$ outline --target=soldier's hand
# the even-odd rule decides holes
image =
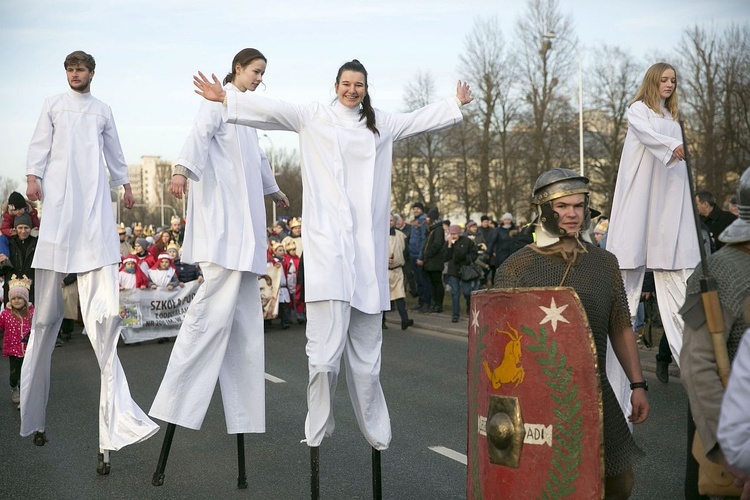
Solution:
[[[646,392],[643,388],[635,388],[632,392],[631,396],[632,412],[628,419],[634,424],[639,424],[643,422],[647,419],[650,407],[647,399]]]

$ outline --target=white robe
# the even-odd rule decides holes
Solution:
[[[698,264],[700,257],[686,165],[672,156],[674,149],[682,143],[680,126],[664,107],[662,117],[639,101],[632,104],[628,110],[628,128],[619,168],[607,238],[606,249],[616,255],[621,269],[634,269],[644,266],[652,270],[670,270],[693,269]]]
[[[619,168],[606,244],[606,249],[616,255],[621,269],[631,315],[635,317],[645,269],[655,270],[659,308],[673,357],[678,363],[682,342],[683,323],[676,303],[684,298],[687,277],[700,261],[700,253],[693,212],[686,164],[673,157],[673,150],[683,143],[680,127],[662,103],[662,117],[640,101],[632,104],[628,110],[628,128]],[[626,416],[631,414],[629,381],[613,352],[608,339],[607,376]],[[661,271],[680,271],[671,276],[664,276]]]
[[[388,248],[392,150],[393,142],[424,132],[439,130],[462,121],[461,111],[453,98],[432,104],[410,113],[386,113],[376,110],[376,125],[380,134],[373,134],[360,118],[358,109],[350,109],[337,102],[330,106],[319,104],[295,105],[247,93],[228,92],[225,116],[229,122],[263,129],[295,131],[299,133],[303,189],[303,215],[305,226],[302,236],[304,249],[305,301],[337,300],[347,302],[360,311],[371,314],[389,309]]]
[[[188,263],[211,262],[230,270],[245,271],[263,274],[266,268],[266,229],[264,196],[279,190],[265,154],[259,146],[256,129],[223,123],[221,104],[203,101],[193,128],[176,162],[189,170],[191,180],[198,181],[190,184],[187,207],[187,220],[181,260]],[[228,94],[240,93],[230,82],[224,86]]]
[[[64,273],[91,271],[120,261],[120,249],[110,188],[129,183],[126,164],[110,107],[89,94],[81,94],[71,91],[48,98],[45,102],[29,147],[26,173],[40,177],[43,196],[43,214],[40,225],[37,246],[32,266],[38,269],[46,269]]]
[[[750,328],[744,333],[732,365],[731,375],[722,402],[717,433],[717,439],[723,453],[729,464],[750,475],[750,416],[748,416],[748,403],[750,399]]]

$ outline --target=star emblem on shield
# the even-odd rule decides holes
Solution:
[[[557,327],[558,322],[570,323],[562,314],[568,306],[568,303],[560,307],[557,307],[554,297],[551,299],[551,303],[550,307],[538,306],[541,310],[545,312],[545,316],[540,323],[540,325],[544,324],[548,322],[552,325],[553,332],[555,332]]]

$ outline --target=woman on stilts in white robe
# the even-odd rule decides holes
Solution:
[[[471,102],[468,85],[459,83],[456,97],[429,105],[410,113],[389,114],[374,109],[368,104],[366,70],[357,60],[342,65],[336,80],[337,100],[330,106],[320,104],[296,105],[255,95],[224,93],[215,77],[213,86],[202,74],[195,81],[199,93],[208,99],[226,103],[224,110],[227,121],[261,129],[294,131],[299,133],[303,188],[303,218],[306,229],[303,233],[306,302],[307,306],[307,352],[309,363],[308,408],[305,429],[307,445],[316,448],[334,429],[332,406],[342,355],[345,363],[349,393],[360,428],[367,441],[377,450],[387,449],[391,438],[390,419],[379,378],[382,336],[382,311],[390,309],[388,266],[392,142],[418,134],[449,127],[462,121],[459,105]],[[373,121],[365,120],[368,109]]]
[[[628,110],[628,128],[619,168],[607,238],[606,249],[617,256],[622,274],[631,314],[635,316],[640,298],[643,280],[646,270],[653,270],[660,313],[673,358],[678,364],[682,343],[683,321],[678,311],[684,303],[687,279],[700,260],[700,255],[691,198],[680,125],[677,121],[676,74],[673,67],[665,63],[658,63],[649,68],[638,93]],[[612,351],[608,348],[607,375],[626,415],[630,414],[630,390],[627,378]]]
[[[36,250],[32,265],[35,269],[36,311],[21,376],[21,436],[34,435],[34,444],[41,446],[45,441],[46,408],[49,396],[51,357],[64,315],[64,305],[61,284],[67,274],[76,272],[83,322],[100,366],[99,449],[106,456],[103,463],[108,463],[108,452],[147,439],[160,429],[132,399],[125,374],[116,351],[121,329],[118,294],[119,240],[111,203],[111,186],[125,186],[124,206],[131,209],[134,202],[129,183],[126,164],[110,107],[90,94],[90,83],[94,73],[94,58],[80,50],[68,55],[65,62],[71,91],[46,99],[29,147],[27,174],[27,196],[31,200],[43,200],[43,211]],[[103,474],[109,473],[108,466],[98,471]]]
[[[283,206],[287,205],[286,197],[279,190],[267,159],[258,143],[255,129],[223,123],[221,105],[203,101],[193,128],[175,165],[170,191],[179,198],[184,195],[186,176],[192,180],[188,197],[185,237],[182,249],[182,262],[199,263],[205,280],[190,305],[178,335],[163,379],[149,413],[152,417],[195,430],[200,430],[218,379],[220,385],[228,434],[265,433],[264,337],[258,276],[266,270],[265,209],[263,195],[269,194]],[[236,55],[224,88],[231,95],[253,90],[261,83],[266,64],[266,58],[256,49],[245,49]]]

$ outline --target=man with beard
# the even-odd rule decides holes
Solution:
[[[131,397],[125,374],[116,351],[121,329],[118,294],[118,265],[121,259],[114,215],[112,208],[110,186],[124,186],[124,207],[131,209],[135,203],[111,108],[91,95],[90,90],[95,68],[95,58],[82,51],[75,51],[67,56],[64,63],[70,91],[47,98],[29,146],[27,166],[27,198],[31,201],[43,200],[43,216],[40,226],[36,252],[34,256],[36,310],[21,375],[21,436],[34,435],[34,445],[43,446],[46,441],[45,426],[50,384],[51,357],[64,315],[64,304],[61,284],[66,275],[77,272],[82,318],[100,367],[99,441],[98,474],[109,474],[109,452],[146,439],[160,429],[138,406]]]

